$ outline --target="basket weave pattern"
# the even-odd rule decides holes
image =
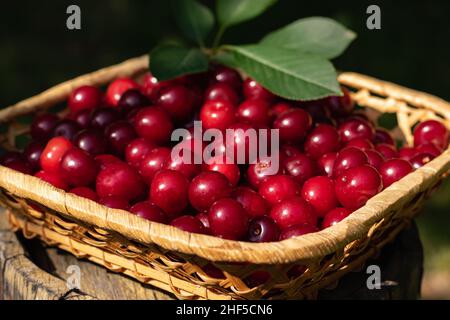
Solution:
[[[319,289],[333,286],[343,274],[361,267],[368,258],[375,255],[404,228],[419,211],[424,201],[437,187],[450,168],[450,148],[441,155],[423,167],[394,184],[368,201],[366,205],[335,226],[316,233],[275,243],[257,244],[225,240],[209,236],[186,233],[173,227],[147,221],[121,210],[109,209],[93,202],[55,188],[40,180],[0,166],[0,200],[7,209],[11,226],[16,230],[21,230],[27,238],[38,237],[45,242],[102,265],[115,272],[120,272],[146,283],[170,292],[180,299],[214,299],[315,298]],[[340,83],[353,90],[352,97],[371,119],[375,120],[384,113],[396,113],[398,126],[392,133],[397,138],[412,144],[411,128],[417,123],[429,119],[439,119],[450,129],[450,104],[432,96],[354,73],[344,73],[339,76]],[[148,69],[148,57],[143,56],[63,83],[43,93],[0,111],[0,122],[8,122],[8,131],[0,141],[3,146],[11,149],[17,136],[26,133],[28,129],[16,120],[18,116],[43,110],[63,101],[74,88],[84,84],[103,85],[120,76],[138,77]],[[253,286],[245,279],[257,270],[271,274],[270,280],[260,285]],[[222,270],[223,276],[216,278],[205,272],[211,264]],[[293,274],[294,269],[302,271]]]

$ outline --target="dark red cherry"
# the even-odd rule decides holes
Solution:
[[[128,200],[124,198],[119,196],[104,196],[106,197],[101,197],[98,201],[98,203],[112,209],[128,210],[129,209],[129,205]]]
[[[268,177],[265,181],[260,183],[259,188],[259,193],[270,205],[274,205],[280,202],[285,199],[295,196],[299,193],[299,186],[293,177],[286,175],[277,175]]]
[[[8,161],[7,163],[1,164],[4,166],[14,170],[20,172],[24,174],[32,175],[33,173],[33,169],[29,163],[24,159],[16,159],[14,160]]]
[[[206,101],[202,107],[200,111],[200,120],[202,121],[202,125],[205,130],[213,128],[220,130],[224,130],[233,124],[236,120],[235,113],[235,109],[231,103],[227,101]]]
[[[378,170],[380,167],[384,162],[384,157],[382,154],[375,150],[370,150],[372,149],[368,150],[365,150],[365,152],[368,158],[368,164],[374,167]]]
[[[130,212],[142,218],[152,221],[162,223],[167,223],[168,221],[166,214],[157,206],[152,203],[149,201],[142,201],[144,202],[139,202],[135,204],[130,208]]]
[[[420,153],[422,154],[418,154],[411,159],[410,162],[414,168],[415,169],[417,169],[423,166],[435,158],[432,154],[426,153]]]
[[[324,229],[332,226],[341,221],[352,213],[352,211],[346,208],[338,207],[328,212],[325,216],[322,222],[321,228]]]
[[[357,138],[361,138],[365,139],[372,140],[375,133],[375,131],[371,123],[363,119],[354,117],[350,119],[343,122],[339,125],[338,130],[342,143],[347,143],[352,140]]]
[[[417,154],[416,149],[413,147],[409,147],[405,146],[400,149],[398,153],[399,158],[409,161]]]
[[[215,66],[211,74],[211,79],[213,82],[224,83],[232,87],[236,90],[240,89],[240,88],[242,84],[242,79],[240,75],[236,70],[223,66]]]
[[[123,155],[128,144],[135,139],[137,135],[132,125],[125,121],[120,121],[109,125],[105,131],[105,136],[109,146],[111,150],[120,155]]]
[[[278,241],[280,231],[278,226],[273,219],[267,216],[260,216],[252,219],[249,224],[247,239],[251,242],[269,242]]]
[[[64,155],[61,160],[60,167],[60,172],[63,179],[70,185],[75,187],[86,186],[92,184],[95,180],[99,169],[96,161],[88,154],[82,150],[78,148],[72,148],[67,151]]]
[[[112,155],[108,154],[101,154],[96,156],[95,156],[94,160],[97,162],[100,168],[100,169],[104,169],[105,167],[111,163],[124,163],[120,159]]]
[[[276,169],[276,163],[272,164],[272,159],[268,158],[264,158],[259,160],[255,164],[250,164],[247,170],[247,179],[250,184],[256,189],[258,188],[261,182],[265,181],[268,177],[273,176],[279,173],[281,168],[279,163],[277,171]]]
[[[422,144],[415,147],[415,150],[416,154],[424,153],[428,153],[433,155],[435,157],[439,156],[441,153],[441,151],[435,144],[431,143],[424,143],[426,144]]]
[[[313,225],[306,223],[301,223],[299,224],[293,225],[282,230],[282,231],[279,238],[280,241],[300,236],[311,233],[317,232],[320,230],[314,225]]]
[[[346,145],[346,147],[355,147],[360,149],[364,151],[375,149],[373,143],[369,140],[365,138],[355,138],[357,139],[350,140]]]
[[[333,126],[326,124],[318,124],[313,130],[306,138],[304,147],[307,154],[316,159],[327,153],[338,151],[340,146],[340,140],[339,135],[337,131]]]
[[[139,171],[143,178],[146,183],[150,184],[153,179],[154,175],[160,170],[161,170],[166,160],[170,158],[171,154],[171,150],[168,148],[162,147],[152,149],[140,162]]]
[[[174,129],[173,124],[169,116],[166,112],[159,108],[152,107],[148,107],[141,110],[136,114],[134,124],[135,122],[135,129],[139,136],[147,140],[155,143],[159,145],[163,145],[169,141],[173,130]]]
[[[312,125],[312,119],[310,115],[305,111],[301,109],[293,109],[282,114],[274,121],[273,125],[273,129],[279,129],[279,134],[280,142],[294,143],[300,143],[305,137]]]
[[[96,129],[102,130],[106,129],[106,127],[115,122],[120,120],[121,117],[119,112],[115,109],[111,108],[99,108],[95,110],[94,111],[91,116],[91,126]]]
[[[260,194],[247,187],[241,187],[237,188],[234,192],[234,197],[243,207],[247,212],[250,217],[255,217],[262,216],[267,214],[269,210],[269,204],[262,198]]]
[[[285,173],[291,176],[296,180],[299,185],[301,185],[307,180],[313,176],[316,175],[318,170],[315,162],[310,158],[304,154],[299,154],[285,160],[284,165]]]
[[[334,126],[335,122],[330,113],[329,108],[327,108],[325,103],[323,99],[321,100],[306,101],[299,103],[299,106],[310,114],[314,122],[318,124],[326,124]]]
[[[56,115],[52,114],[41,114],[36,117],[32,123],[30,129],[30,133],[33,139],[40,140],[46,140],[52,137],[54,128],[55,128],[59,121],[59,119]]]
[[[413,171],[413,167],[409,161],[401,159],[391,159],[384,162],[380,167],[379,171],[382,177],[383,183],[384,188],[386,188],[395,182],[399,180],[408,174]]]
[[[162,170],[156,173],[151,183],[149,195],[150,201],[162,209],[167,214],[169,219],[173,219],[181,214],[188,204],[188,193],[189,181],[183,174],[177,171],[169,170]]]
[[[224,198],[216,201],[209,210],[208,215],[212,234],[221,238],[233,240],[241,240],[246,236],[248,228],[249,218],[247,213],[240,203],[230,198]]]
[[[45,143],[38,141],[33,141],[25,148],[24,152],[24,156],[25,158],[35,171],[40,169],[40,158],[44,149],[45,149]]]
[[[385,159],[389,159],[396,158],[398,157],[398,153],[395,147],[392,145],[384,143],[383,143],[375,145],[375,148],[379,153],[383,155]]]
[[[48,172],[41,170],[35,174],[35,176],[48,183],[49,183],[55,187],[64,190],[68,190],[68,186],[66,182],[62,179],[61,175],[57,172]]]
[[[75,136],[80,130],[81,129],[78,124],[74,121],[69,119],[65,119],[58,122],[53,131],[53,135],[56,136],[60,136],[64,137],[69,140],[73,140]]]
[[[284,200],[277,204],[273,206],[270,212],[270,216],[277,224],[281,229],[284,229],[294,225],[306,223],[315,226],[317,223],[317,216],[314,211],[312,207],[303,199],[299,197],[294,196]]]
[[[211,206],[214,202],[222,198],[230,197],[232,192],[231,186],[227,178],[222,174],[218,172],[210,171],[206,171],[201,173],[192,180],[189,186],[189,200],[191,204],[196,210],[201,211],[207,211]]]
[[[5,166],[9,163],[17,161],[24,161],[25,159],[23,154],[17,151],[11,151],[7,152],[0,157],[0,164],[4,166]]]
[[[158,99],[159,92],[162,88],[168,85],[169,85],[170,81],[163,81],[161,82],[149,72],[147,72],[144,76],[142,82],[142,92],[152,101],[156,101],[157,97]]]
[[[69,192],[81,197],[94,201],[98,201],[98,197],[94,190],[88,187],[76,187],[72,189]]]
[[[129,89],[123,93],[119,101],[118,102],[118,106],[123,109],[128,111],[137,108],[143,107],[149,105],[149,102],[147,98],[142,94],[140,90],[136,89]]]
[[[139,89],[140,87],[136,82],[131,79],[127,78],[119,78],[110,83],[109,85],[106,92],[106,101],[109,105],[114,107],[118,106],[118,104],[123,94],[127,91],[131,89]]]
[[[270,101],[272,101],[275,97],[271,92],[266,89],[257,82],[251,78],[247,78],[244,82],[243,87],[243,91],[244,95],[247,99],[251,99],[255,98],[262,99]]]
[[[318,176],[311,178],[305,182],[302,188],[301,195],[313,208],[316,213],[319,217],[323,217],[327,212],[338,206],[338,201],[336,197],[335,190],[335,185],[334,180],[328,177],[322,176]]]
[[[170,224],[171,225],[177,228],[187,232],[202,234],[206,234],[207,230],[204,226],[202,222],[196,217],[188,215],[183,215],[171,221]]]
[[[97,130],[88,129],[79,132],[74,139],[74,145],[84,151],[93,156],[105,153],[107,150],[107,142],[103,135]]]
[[[345,207],[352,210],[355,210],[365,205],[368,200],[382,190],[383,185],[381,176],[376,169],[369,165],[363,165],[361,166],[353,167],[344,171],[336,180],[335,185],[335,189],[336,195],[340,203]]]
[[[125,158],[127,163],[137,168],[139,167],[141,162],[146,155],[157,146],[153,143],[141,138],[136,138],[130,142],[127,146],[125,150]]]
[[[438,121],[434,120],[429,120],[419,124],[414,130],[413,134],[414,136],[414,146],[418,146],[422,144],[428,143],[432,143],[442,150],[447,148],[449,143],[449,132],[445,126],[445,125]]]
[[[343,87],[341,88],[343,96],[334,96],[327,98],[326,102],[332,116],[336,116],[339,117],[351,114],[354,109],[354,101],[353,101],[350,96],[350,92],[345,88]]]
[[[103,93],[97,88],[93,86],[86,85],[77,88],[72,92],[68,99],[68,106],[72,113],[76,113],[82,110],[91,110],[96,108],[100,106],[102,102],[103,97]]]
[[[77,123],[80,128],[84,129],[88,128],[91,124],[92,110],[88,109],[87,109],[79,111],[75,114],[70,116],[70,120],[71,119]]]
[[[293,107],[292,104],[285,102],[278,102],[271,106],[270,113],[271,117],[274,119],[278,118],[279,116],[285,112],[290,110],[294,108]]]
[[[232,87],[225,83],[214,83],[208,87],[205,93],[205,101],[226,101],[230,103],[231,105],[235,106],[238,104],[239,98],[238,94],[236,92]]]
[[[194,110],[195,104],[194,97],[192,93],[186,86],[180,85],[173,85],[161,89],[159,97],[157,101],[157,105],[164,109],[176,123],[183,123],[187,122],[190,118]]]
[[[375,132],[375,134],[373,138],[373,142],[376,144],[383,143],[394,145],[396,145],[395,144],[394,140],[390,134],[387,130],[381,128],[377,128]]]
[[[353,147],[348,147],[341,150],[337,155],[333,168],[333,177],[337,177],[342,174],[345,170],[368,163],[368,158],[365,152],[357,148]]]
[[[333,169],[335,161],[337,157],[337,152],[333,152],[325,154],[319,158],[318,162],[318,166],[319,172],[323,175],[325,175],[331,177],[333,176]]]
[[[237,117],[238,121],[248,123],[255,127],[267,126],[270,122],[270,117],[269,113],[270,111],[270,107],[269,103],[265,100],[261,99],[249,99],[244,101],[238,106],[237,111]]]

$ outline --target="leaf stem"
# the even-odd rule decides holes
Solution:
[[[216,52],[221,40],[226,29],[226,26],[224,25],[222,25],[219,29],[214,39],[212,47],[213,51]]]

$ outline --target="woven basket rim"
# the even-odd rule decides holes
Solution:
[[[74,218],[95,227],[110,230],[132,240],[145,244],[155,244],[164,249],[201,257],[207,260],[218,262],[238,262],[260,264],[282,264],[313,259],[330,254],[367,233],[373,224],[389,214],[390,209],[412,199],[428,181],[436,175],[444,175],[450,168],[450,146],[445,152],[430,162],[384,190],[369,200],[365,206],[359,209],[338,224],[318,232],[278,242],[264,243],[253,243],[221,239],[213,236],[189,233],[171,226],[145,220],[126,211],[107,208],[95,202],[58,189],[40,179],[0,166],[0,186],[11,193],[37,202],[68,217]],[[391,91],[390,95],[395,95],[400,99],[414,105],[426,105],[429,109],[431,105],[444,115],[447,125],[450,118],[450,104],[436,97],[355,73],[342,73],[339,77],[340,82],[344,84],[354,78],[367,83],[375,93],[383,94],[386,89]],[[43,104],[33,105],[28,98],[26,104],[22,102],[0,111],[0,121],[10,119],[22,113],[27,113],[39,108]],[[58,89],[64,88],[66,95],[72,88],[82,84],[89,84],[92,73],[58,85]],[[132,61],[136,64],[130,74],[135,74],[148,68],[148,56],[138,57],[113,67],[121,66]],[[56,94],[52,102],[62,98]],[[37,96],[41,98],[49,93],[45,92]],[[112,78],[122,74],[117,71]],[[104,72],[104,69],[96,72]]]

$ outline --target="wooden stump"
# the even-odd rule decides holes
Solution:
[[[113,273],[104,268],[84,260],[79,260],[69,254],[58,249],[45,246],[38,240],[28,240],[10,231],[5,212],[0,212],[0,299],[106,299],[117,300],[128,299],[159,300],[176,299],[172,295],[149,286],[142,284],[135,280],[122,275]],[[416,226],[412,226],[400,234],[395,242],[385,247],[377,259],[369,261],[366,265],[376,265],[380,267],[382,284],[381,289],[368,290],[366,283],[369,276],[364,268],[360,271],[349,274],[343,277],[336,288],[323,290],[319,294],[319,299],[415,299],[419,297],[423,267],[423,256],[421,244]],[[70,289],[69,285],[74,268],[80,271],[80,290]]]

